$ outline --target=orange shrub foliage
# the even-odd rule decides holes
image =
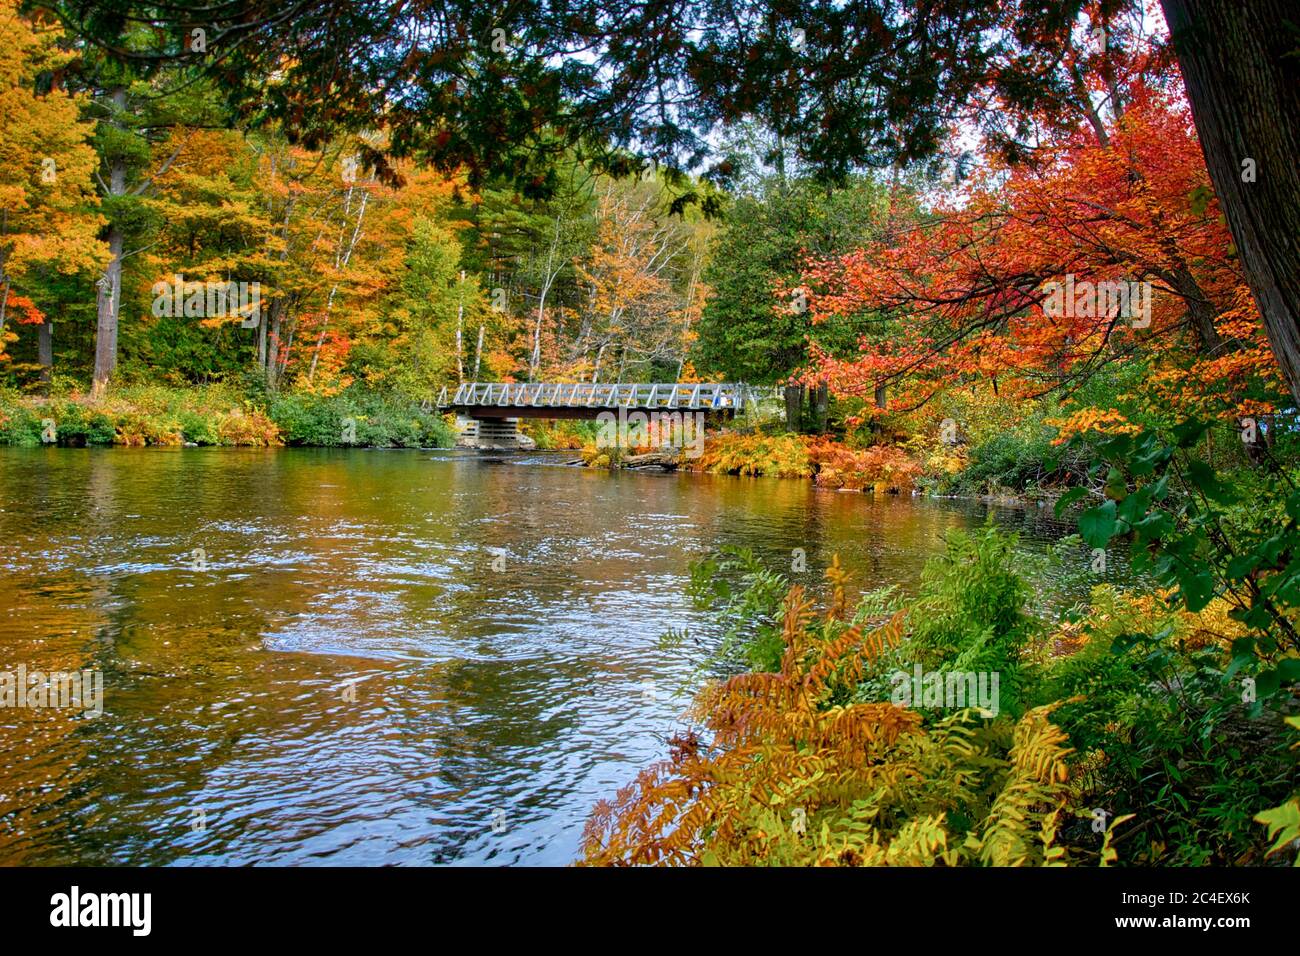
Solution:
[[[283,444],[278,426],[259,408],[246,411],[235,408],[218,420],[217,432],[223,444],[241,446],[278,446]]]
[[[1062,419],[1050,418],[1045,419],[1045,424],[1059,428],[1059,435],[1053,440],[1052,445],[1062,445],[1076,435],[1094,433],[1100,435],[1136,434],[1142,431],[1140,427],[1131,423],[1120,411],[1113,409],[1105,409],[1083,408]]]
[[[845,796],[877,779],[881,760],[905,734],[918,732],[920,715],[885,701],[824,709],[823,704],[837,681],[851,680],[903,634],[902,613],[875,631],[850,626],[823,647],[812,642],[809,627],[815,611],[801,586],[795,585],[786,599],[783,632],[787,645],[779,673],[745,673],[703,689],[692,712],[713,734],[707,742],[692,731],[673,739],[671,759],[647,768],[612,801],[598,802],[584,834],[586,864],[697,864],[706,841],[743,846],[763,837],[749,828],[744,806],[753,798],[744,783],[760,768],[759,780],[769,787],[819,770],[832,770]],[[845,615],[844,578],[837,561],[829,575],[836,586],[828,620],[842,621]]]
[[[884,445],[855,449],[829,438],[807,436],[725,433],[708,437],[701,456],[683,464],[687,469],[718,474],[797,478],[813,477],[819,485],[846,490],[905,493],[911,491],[922,472],[921,466],[900,448]]]
[[[811,477],[813,471],[805,441],[798,436],[790,435],[771,436],[762,434],[724,433],[710,436],[705,441],[702,455],[685,463],[686,469],[716,474],[797,478]]]
[[[861,449],[854,449],[827,439],[813,439],[808,442],[808,454],[816,469],[815,482],[822,486],[849,490],[902,493],[910,492],[922,471],[922,467],[902,450],[893,446],[879,445]]]

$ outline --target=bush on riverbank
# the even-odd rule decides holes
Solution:
[[[1087,455],[1058,444],[1063,424],[1094,413],[1099,408],[1113,409],[1117,428],[1136,428],[1170,423],[1134,396],[1144,379],[1135,368],[1119,374],[1109,372],[1093,377],[1066,398],[1048,396],[1031,401],[1000,395],[990,383],[955,391],[941,391],[932,400],[911,411],[877,413],[851,433],[849,443],[864,432],[873,436],[873,442],[893,444],[905,450],[922,468],[916,484],[934,495],[1046,498],[1087,479]]]
[[[581,450],[585,446],[594,442],[598,426],[596,422],[576,420],[565,420],[549,421],[541,419],[520,419],[520,432],[534,439],[536,450]]]
[[[1261,675],[1269,661],[1241,654],[1240,628],[1219,601],[1196,611],[1164,607],[1161,595],[1098,589],[1089,603],[1052,622],[1035,615],[1014,537],[988,530],[950,536],[948,553],[929,564],[920,596],[907,609],[883,616],[879,594],[850,609],[837,560],[827,571],[830,599],[817,614],[807,593],[775,572],[746,569],[740,592],[715,584],[723,626],[762,653],[740,649],[740,659],[774,658],[774,665],[706,684],[690,712],[698,726],[674,737],[668,758],[644,770],[632,784],[595,808],[584,835],[586,864],[950,865],[1179,865],[1288,863],[1296,857],[1295,734],[1285,725],[1298,704],[1285,686],[1244,702],[1241,681]],[[999,675],[992,698],[953,698],[951,676]],[[739,608],[754,618],[749,626],[735,619]],[[926,675],[914,695],[916,666]],[[774,594],[787,591],[777,611]]]
[[[808,454],[815,471],[815,482],[821,486],[849,491],[872,491],[876,493],[908,493],[914,488],[922,473],[922,467],[902,449],[886,445],[878,445],[865,448],[851,448],[843,444],[825,439],[814,439],[807,442]]]
[[[807,478],[813,475],[813,467],[808,451],[808,442],[800,436],[785,434],[770,435],[760,432],[724,432],[706,437],[701,455],[685,462],[686,469],[705,473],[788,478]]]
[[[376,394],[345,392],[333,396],[283,395],[266,404],[243,399],[228,386],[215,385],[182,389],[153,386],[123,386],[98,401],[78,393],[46,398],[24,397],[13,391],[0,392],[0,444],[26,446],[55,443],[66,446],[107,445],[161,445],[265,446],[282,445],[405,447],[450,447],[455,436],[439,415]]]
[[[284,442],[290,445],[329,447],[354,445],[372,447],[449,447],[454,444],[454,432],[437,413],[378,394],[346,390],[335,395],[290,394],[278,397],[270,404],[270,415],[280,428]]]
[[[910,493],[921,473],[921,467],[901,449],[884,445],[856,448],[822,437],[756,432],[725,432],[709,436],[699,457],[684,461],[685,469],[707,473],[788,478],[813,478],[818,485],[841,490]]]

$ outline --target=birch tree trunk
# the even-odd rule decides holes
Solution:
[[[339,284],[337,277],[327,298],[325,312],[320,331],[314,346],[308,377],[308,384],[313,381],[323,343],[328,327]],[[351,237],[340,260],[338,251],[336,253],[336,272],[347,268],[361,233],[369,196],[368,191],[363,191],[360,207]],[[355,186],[350,186],[347,200],[345,204],[345,215],[350,207]]]
[[[465,274],[463,270],[459,273],[461,286],[458,290],[458,311],[455,341],[456,345],[456,356],[458,376],[458,383],[464,383],[463,340],[463,323],[464,315],[463,284],[465,280]]]
[[[559,273],[559,268],[552,270],[559,243],[562,217],[556,216],[555,229],[551,244],[548,250],[547,263],[539,296],[537,315],[534,329],[532,350],[529,371],[530,380],[535,381],[540,367],[540,339],[545,313],[545,304],[548,293]]]

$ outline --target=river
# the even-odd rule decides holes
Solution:
[[[102,671],[104,712],[0,707],[0,864],[565,864],[576,856],[587,811],[662,753],[701,653],[694,643],[666,650],[658,639],[669,627],[711,633],[683,594],[687,561],[725,544],[748,545],[788,570],[794,548],[806,550],[810,581],[836,552],[864,589],[894,582],[909,592],[947,529],[982,524],[989,508],[972,502],[876,498],[817,489],[805,481],[608,472],[561,466],[549,456],[502,458],[447,452],[279,449],[50,449],[0,449],[0,669]],[[1019,530],[1028,549],[1039,549],[1064,531],[1042,509],[995,509],[998,522]]]

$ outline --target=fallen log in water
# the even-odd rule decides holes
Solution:
[[[668,448],[635,455],[630,455],[623,459],[621,463],[622,467],[627,469],[660,468],[667,470],[673,470],[677,468],[679,454],[677,449]]]

